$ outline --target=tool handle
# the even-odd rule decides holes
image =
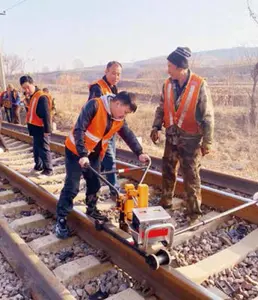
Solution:
[[[140,184],[142,184],[145,178],[148,171],[149,171],[152,161],[151,163],[151,159],[149,156],[149,160],[148,165],[147,165],[142,177],[139,183]]]
[[[100,179],[111,188],[115,191],[117,198],[119,198],[119,192],[115,186],[114,186],[105,178],[93,168],[89,165],[88,164],[83,168],[91,170],[91,172],[92,172]]]
[[[100,173],[101,175],[116,174],[121,174],[136,170],[141,170],[146,168],[146,166],[134,166],[136,167],[131,167],[118,169],[114,169],[109,171],[105,171]]]

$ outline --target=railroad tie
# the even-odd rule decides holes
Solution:
[[[87,256],[77,259],[62,265],[53,270],[53,272],[61,282],[65,283],[66,285],[72,282],[75,283],[80,283],[95,277],[113,268],[112,264],[109,262],[101,263],[97,258],[92,255],[87,255]]]
[[[130,288],[123,291],[111,296],[105,299],[108,300],[129,300],[127,299],[134,300],[144,300],[145,298],[143,297],[138,293],[134,290]]]
[[[243,260],[247,256],[249,252],[256,251],[258,248],[258,242],[257,244],[258,236],[258,229],[255,229],[241,240],[235,244],[225,249],[202,260],[195,264],[188,266],[177,268],[177,272],[178,271],[193,281],[197,283],[201,283],[213,274],[217,274],[226,269],[232,267]]]

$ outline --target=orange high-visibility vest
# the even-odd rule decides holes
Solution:
[[[30,100],[29,106],[28,107],[28,111],[26,117],[27,124],[28,123],[37,126],[43,127],[44,125],[42,118],[38,117],[38,116],[36,113],[36,111],[39,99],[42,96],[46,96],[48,100],[49,109],[50,111],[50,116],[51,114],[52,106],[52,102],[50,97],[45,93],[42,91],[40,90],[35,93],[34,94]]]
[[[167,128],[173,125],[176,125],[183,130],[188,133],[192,134],[196,134],[200,133],[200,129],[198,124],[195,118],[196,107],[201,86],[203,82],[203,78],[200,77],[195,74],[191,73],[189,80],[184,90],[181,95],[181,100],[177,111],[175,111],[174,93],[172,85],[170,78],[165,81],[164,88],[164,127]]]
[[[101,90],[102,95],[112,94],[112,90],[111,89],[107,83],[104,79],[99,79],[101,80],[98,80],[94,82],[90,85],[90,87],[95,84],[98,84]]]
[[[101,149],[100,156],[102,160],[108,147],[108,142],[111,137],[123,126],[124,122],[123,120],[119,121],[113,120],[112,125],[108,133],[105,134],[107,124],[108,114],[104,106],[103,102],[101,98],[97,98],[93,99],[98,102],[98,109],[93,119],[89,125],[85,132],[84,140],[85,146],[89,153],[92,152],[99,142],[102,141],[101,145]],[[78,156],[79,155],[76,149],[75,140],[73,134],[74,130],[72,130],[66,139],[65,144],[68,149]]]

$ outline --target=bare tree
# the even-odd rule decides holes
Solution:
[[[12,55],[5,55],[3,56],[3,60],[6,76],[10,76],[17,72],[21,72],[24,67],[24,62],[22,58],[15,54],[10,54]]]
[[[250,5],[250,1],[248,0],[247,1],[247,5],[250,16],[257,25],[258,25],[258,17],[257,16],[252,9]]]
[[[258,62],[257,64],[258,58],[258,53],[252,51],[248,51],[248,49],[246,49],[245,54],[244,60],[243,60],[242,64],[246,66],[248,70],[251,68],[251,71],[249,71],[251,76],[252,82],[252,88],[245,88],[246,91],[248,95],[249,101],[249,122],[252,127],[256,127],[257,123],[257,98],[256,91],[258,80]]]
[[[252,89],[251,94],[249,92],[250,105],[250,109],[249,114],[250,124],[254,127],[256,127],[257,123],[257,113],[256,111],[257,107],[256,90],[258,79],[258,67],[257,58],[253,68],[251,72],[251,77],[253,81],[253,85]],[[250,5],[250,1],[248,0],[247,1],[247,5],[250,16],[257,25],[258,25],[258,18],[257,14],[253,11]]]
[[[249,114],[250,122],[253,127],[256,127],[257,123],[257,115],[256,90],[258,79],[258,63],[256,63],[251,73],[251,76],[253,81],[253,85],[251,94],[249,95],[250,101],[250,110]]]

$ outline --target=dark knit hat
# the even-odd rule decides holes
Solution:
[[[177,47],[177,49],[170,54],[169,55],[167,58],[168,61],[175,65],[179,68],[187,69],[189,67],[188,60],[191,56],[191,50],[187,47]]]

